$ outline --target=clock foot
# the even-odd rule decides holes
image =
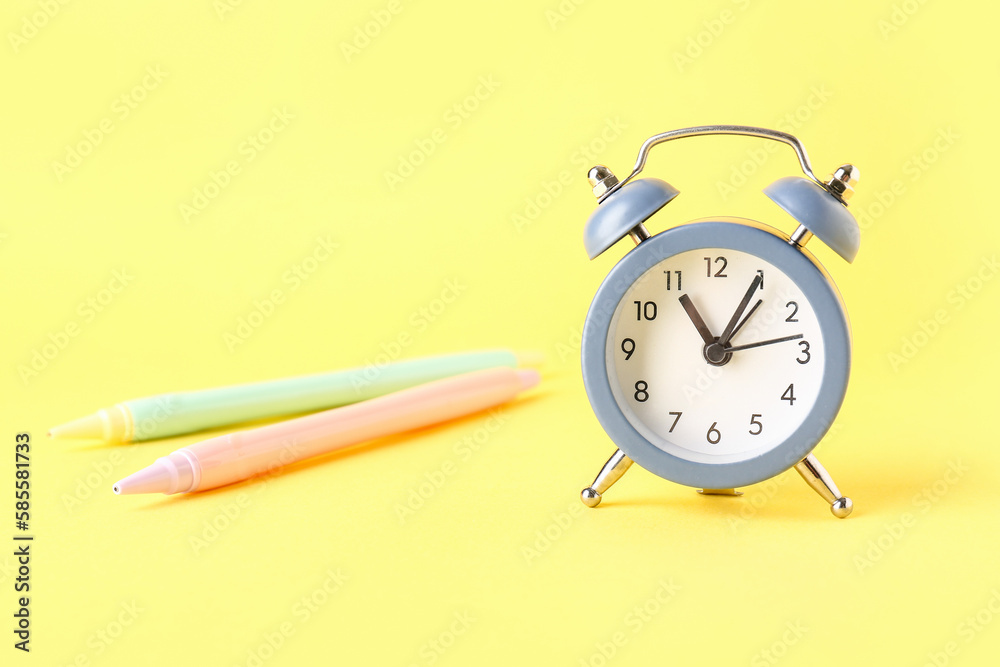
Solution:
[[[738,496],[742,496],[743,493],[733,488],[717,489],[709,489],[698,489],[698,493],[705,495],[719,495]]]
[[[601,501],[603,493],[622,477],[622,476],[634,462],[619,449],[608,460],[596,477],[593,483],[582,491],[581,497],[584,504],[592,508],[597,506]]]
[[[837,518],[846,518],[853,511],[853,504],[850,498],[843,496],[827,471],[811,453],[804,459],[798,463],[794,467],[810,486],[825,500],[831,504],[831,511]]]

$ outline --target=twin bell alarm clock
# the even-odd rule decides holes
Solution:
[[[852,513],[852,501],[844,496],[812,452],[832,424],[846,395],[851,359],[851,336],[844,304],[828,272],[805,247],[814,237],[851,263],[859,250],[860,228],[847,206],[860,172],[851,164],[840,166],[826,182],[816,178],[800,140],[787,133],[754,127],[722,125],[680,129],[650,137],[642,146],[632,173],[620,182],[606,166],[591,168],[588,178],[600,203],[585,225],[584,244],[591,260],[627,237],[635,244],[608,274],[595,295],[582,330],[582,369],[587,395],[599,422],[618,448],[581,496],[586,505],[596,508],[605,493],[634,462],[665,479],[713,494],[739,495],[737,488],[766,480],[793,466],[841,519]],[[791,235],[753,220],[729,217],[704,218],[650,236],[644,222],[680,194],[670,183],[654,178],[638,178],[652,147],[675,139],[720,134],[758,137],[785,143],[795,150],[804,176],[781,177],[763,192],[799,224]]]

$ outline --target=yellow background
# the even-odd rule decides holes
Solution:
[[[0,53],[0,274],[2,278],[4,487],[11,484],[14,434],[26,430],[33,438],[32,654],[12,649],[13,547],[0,549],[4,664],[408,665],[883,664],[993,665],[1000,643],[1000,573],[997,566],[996,336],[1000,288],[991,262],[1000,240],[994,220],[998,53],[995,4],[900,1],[820,3],[406,2],[390,3],[36,2],[5,2]],[[581,243],[582,224],[595,206],[584,175],[595,160],[627,175],[644,138],[670,128],[735,122],[790,130],[803,140],[821,176],[849,160],[863,172],[853,206],[864,226],[861,254],[850,266],[816,242],[810,246],[838,282],[852,318],[855,348],[851,388],[834,430],[815,452],[857,508],[840,522],[794,472],[749,489],[741,499],[705,497],[634,467],[596,511],[584,510],[577,496],[614,449],[589,409],[579,374],[579,332],[591,296],[628,243],[589,263]],[[46,440],[47,428],[127,398],[461,350],[495,347],[543,350],[548,356],[542,387],[501,412],[501,423],[479,415],[245,484],[188,497],[113,497],[111,483],[201,435],[120,447]],[[792,153],[783,148],[749,164],[764,142],[724,136],[658,147],[646,168],[685,193],[648,223],[652,232],[711,213],[747,216],[790,231],[795,224],[758,191],[772,180],[798,171]],[[226,337],[277,289],[282,300],[238,345]],[[3,541],[14,534],[11,493],[2,491]],[[197,214],[184,216],[197,191],[214,195]],[[469,456],[457,445],[467,437],[484,444]],[[400,161],[421,163],[397,183]],[[72,151],[87,152],[73,169],[62,169]]]

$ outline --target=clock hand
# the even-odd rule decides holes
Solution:
[[[678,299],[698,331],[704,342],[708,345],[714,344],[716,341],[715,337],[713,336],[688,295],[684,294]]]
[[[783,342],[800,339],[804,338],[803,334],[794,335],[757,342],[739,346],[730,347],[726,347],[724,351],[727,353],[734,351],[738,351]]]
[[[762,300],[758,300],[750,309],[746,315],[735,328],[731,334],[730,339],[732,339],[736,334],[750,318],[756,310],[763,302]]]
[[[757,274],[732,317],[721,335],[720,335],[718,343],[724,346],[728,343],[735,331],[736,326],[742,314],[747,307],[752,297],[760,285],[763,279],[761,275]]]

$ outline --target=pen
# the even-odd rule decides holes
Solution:
[[[432,382],[354,404],[259,428],[216,437],[179,449],[113,485],[113,493],[121,495],[147,493],[176,494],[210,489],[239,481],[291,463],[387,435],[413,430],[476,412],[512,399],[520,392],[538,384],[540,378],[537,371],[503,367],[473,372]]]
[[[98,439],[108,442],[125,442],[150,440],[258,419],[309,412],[357,402],[437,379],[498,366],[516,367],[519,362],[531,365],[538,361],[539,353],[516,354],[507,350],[490,350],[438,356],[312,375],[195,391],[172,393],[130,400],[51,429],[48,434],[54,438],[75,438]]]

